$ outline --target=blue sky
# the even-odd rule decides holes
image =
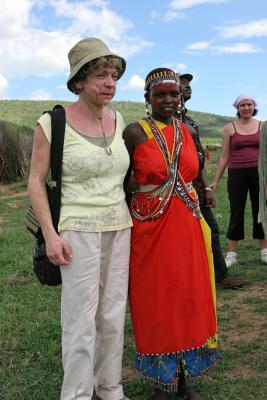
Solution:
[[[126,72],[119,82],[115,100],[143,101],[143,88],[145,75],[153,68],[167,66],[177,71],[193,73],[194,78],[192,82],[193,96],[187,107],[193,110],[214,113],[220,115],[235,116],[235,111],[231,104],[238,95],[244,92],[252,94],[257,99],[260,119],[267,119],[267,2],[263,0],[122,0],[56,0],[10,0],[1,2],[0,25],[0,99],[28,99],[75,100],[75,96],[68,92],[65,84],[69,71],[67,55],[70,48],[80,39],[93,36],[98,37],[105,41],[113,51],[123,56],[127,61]]]

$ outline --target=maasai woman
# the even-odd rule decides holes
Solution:
[[[208,229],[200,215],[197,196],[191,183],[198,173],[199,162],[193,141],[185,126],[173,117],[180,102],[179,79],[175,72],[165,67],[150,72],[146,78],[145,89],[145,100],[152,108],[152,114],[146,118],[127,126],[124,132],[124,137],[131,159],[131,168],[127,175],[133,177],[138,189],[133,194],[131,202],[131,211],[133,219],[130,270],[130,303],[133,327],[137,351],[135,361],[135,367],[141,377],[158,387],[152,399],[163,400],[170,398],[168,392],[175,391],[188,400],[198,400],[202,399],[194,390],[186,385],[187,378],[197,376],[212,365],[218,358],[216,347],[216,335],[217,331],[216,318],[213,267]]]

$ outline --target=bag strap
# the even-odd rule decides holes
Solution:
[[[54,182],[61,181],[61,176],[63,152],[64,139],[66,118],[65,115],[65,109],[60,105],[56,105],[49,113],[51,117],[51,142],[50,159],[51,177]]]
[[[53,185],[51,193],[51,202],[50,206],[53,225],[56,231],[58,232],[58,226],[60,214],[61,198],[61,185],[62,165],[63,153],[64,141],[65,129],[66,121],[65,110],[61,105],[55,105],[52,111],[48,111],[51,117],[51,138],[50,159],[51,177],[53,181]]]

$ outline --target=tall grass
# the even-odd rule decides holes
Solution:
[[[25,137],[14,124],[4,122],[0,122],[0,182],[5,183],[15,182],[19,179],[27,177],[30,161],[32,143],[32,139],[29,137]]]

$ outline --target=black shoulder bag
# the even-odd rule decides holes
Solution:
[[[52,111],[48,111],[51,117],[51,137],[50,160],[51,176],[53,183],[52,187],[46,184],[46,190],[54,228],[58,233],[58,224],[60,215],[61,195],[61,184],[62,164],[65,128],[66,119],[65,114],[65,110],[61,105],[56,105]],[[33,269],[39,281],[43,284],[54,286],[61,284],[61,276],[60,267],[55,265],[50,262],[46,254],[46,250],[44,238],[38,221],[35,216],[32,207],[27,212],[25,220],[27,229],[34,235],[36,239],[33,252]]]

